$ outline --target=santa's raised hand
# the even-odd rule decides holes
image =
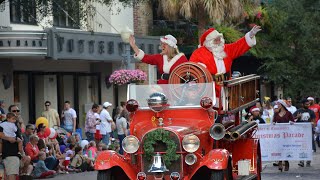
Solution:
[[[135,37],[132,35],[130,35],[129,39],[129,43],[133,50],[134,50],[135,54],[139,54],[139,49],[135,42]]]
[[[255,25],[249,32],[250,39],[251,38],[253,38],[257,33],[258,32],[262,30],[261,27],[262,26],[259,26]]]
[[[135,37],[132,35],[130,35],[129,39],[129,43],[131,46],[135,46],[136,45],[135,42]]]

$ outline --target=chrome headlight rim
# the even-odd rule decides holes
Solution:
[[[189,153],[193,153],[197,151],[199,149],[200,145],[200,140],[197,136],[193,134],[191,134],[184,136],[184,137],[182,141],[182,145],[183,149]],[[191,147],[187,147],[189,146],[191,145]],[[192,141],[194,142],[191,142]],[[192,147],[193,146],[195,147]]]
[[[127,136],[123,139],[122,143],[122,147],[123,149],[126,153],[131,154],[137,152],[140,146],[140,142],[138,138],[136,136],[130,135],[128,136]],[[128,149],[129,144],[131,149]]]

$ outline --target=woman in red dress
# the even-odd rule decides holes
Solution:
[[[177,45],[177,41],[176,38],[171,35],[167,35],[164,37],[160,38],[161,44],[161,48],[162,52],[160,54],[150,55],[146,54],[140,49],[138,47],[135,43],[135,38],[131,35],[129,39],[130,44],[135,53],[134,58],[138,59],[147,64],[153,65],[157,65],[158,73],[160,76],[157,83],[160,84],[167,84],[170,74],[174,68],[182,63],[187,62],[188,60],[184,54],[179,52]]]
[[[274,124],[279,123],[293,123],[294,121],[294,120],[293,116],[291,112],[287,110],[286,106],[287,106],[285,102],[283,100],[279,100],[277,101],[278,109],[279,109],[277,113],[276,111],[274,115],[273,122]],[[285,166],[284,171],[288,171],[289,169],[289,162],[287,161],[283,161],[285,162]],[[283,167],[283,165],[282,161],[279,161],[278,166],[280,171],[282,171]]]

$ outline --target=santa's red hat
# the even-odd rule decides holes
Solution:
[[[251,113],[255,111],[260,111],[260,109],[258,107],[254,106],[250,108],[250,111]]]
[[[213,28],[209,28],[208,30],[203,33],[200,39],[200,46],[203,46],[205,41],[208,40],[212,40],[218,37],[222,37],[223,35]]]
[[[312,97],[308,97],[307,100],[310,101],[314,101],[314,98]]]

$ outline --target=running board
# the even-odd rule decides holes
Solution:
[[[252,180],[256,178],[257,178],[257,174],[251,174],[247,176],[239,176],[235,179],[238,180]]]

